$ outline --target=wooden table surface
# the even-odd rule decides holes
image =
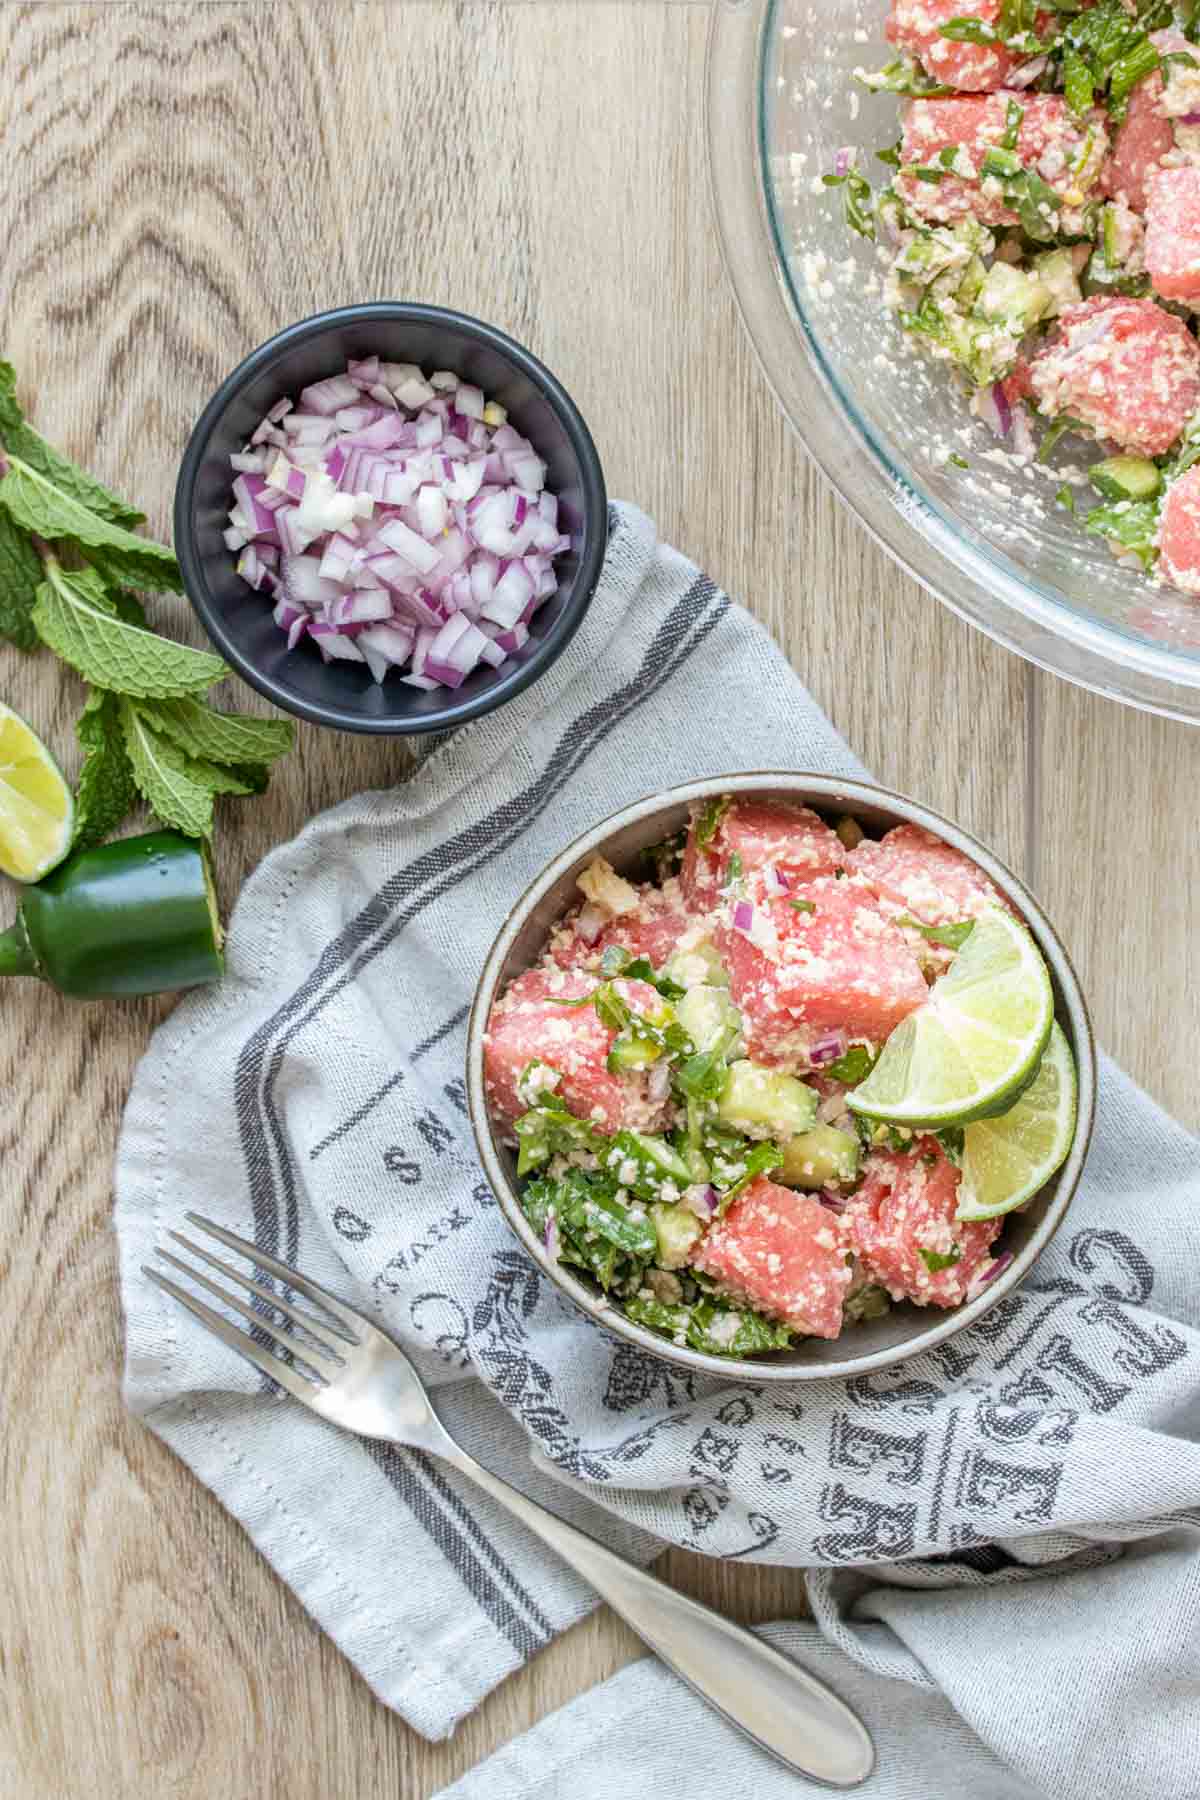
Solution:
[[[1193,1055],[1179,1053],[1178,1016],[1200,987],[1200,733],[1114,706],[1030,669],[957,621],[900,574],[829,495],[784,425],[736,318],[708,211],[703,114],[706,5],[662,0],[589,0],[58,5],[7,2],[0,48],[0,211],[7,239],[0,278],[0,343],[43,430],[144,505],[165,534],[176,465],[192,421],[223,373],[278,327],[331,304],[415,296],[482,314],[527,343],[558,372],[593,426],[613,496],[628,496],[770,627],[826,710],[880,778],[958,817],[1039,890],[1075,955],[1105,1045],[1186,1122],[1200,1123]],[[381,1707],[206,1491],[120,1404],[121,1325],[109,1215],[111,1155],[132,1070],[167,1003],[77,1008],[31,985],[4,990],[0,1353],[5,1401],[0,1476],[0,1791],[10,1800],[277,1795],[309,1800],[421,1799],[636,1653],[636,1640],[606,1613],[594,1615],[506,1685],[447,1744],[429,1745]],[[227,903],[258,859],[320,808],[403,773],[401,750],[306,729],[264,799],[227,806],[219,824],[220,879]],[[79,684],[54,658],[0,649],[0,689],[71,763]],[[668,1577],[748,1620],[796,1609],[796,1576],[671,1554]],[[197,638],[185,601],[162,599],[153,615],[166,630]]]

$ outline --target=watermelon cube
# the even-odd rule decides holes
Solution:
[[[1049,416],[1072,415],[1120,448],[1153,457],[1166,452],[1180,435],[1200,400],[1200,348],[1184,322],[1146,298],[1097,296],[1062,309],[1058,332],[1035,354],[1030,366],[1030,386],[1041,410]]]
[[[1002,88],[1022,61],[1028,61],[1000,44],[977,44],[955,41],[942,35],[942,27],[955,18],[976,18],[986,27],[996,27],[1002,11],[1001,0],[892,0],[891,12],[885,25],[885,34],[894,45],[919,59],[926,72],[940,84],[966,91],[982,93]],[[1039,32],[1051,15],[1038,14]]]
[[[1200,594],[1200,466],[1194,466],[1168,486],[1162,508],[1159,537],[1160,553],[1159,571],[1166,580],[1187,593]]]
[[[847,1243],[861,1263],[861,1272],[884,1287],[894,1300],[909,1299],[918,1305],[957,1306],[991,1262],[990,1249],[1004,1222],[999,1219],[966,1223],[955,1221],[960,1173],[933,1136],[920,1136],[905,1152],[874,1150],[866,1161],[864,1180],[841,1219]]]
[[[693,1260],[695,1267],[718,1281],[728,1294],[808,1335],[836,1339],[842,1327],[843,1301],[854,1275],[841,1240],[840,1223],[836,1216],[809,1195],[777,1185],[762,1175],[751,1183],[723,1217],[710,1228]]]
[[[1007,131],[1010,102],[1023,109],[1015,151],[1026,169],[1035,169],[1066,205],[1077,209],[1084,202],[1087,176],[1081,165],[1098,175],[1107,147],[1107,137],[1098,115],[1076,122],[1060,95],[1002,92],[951,98],[913,100],[905,114],[900,168],[893,185],[910,211],[929,221],[950,224],[971,215],[988,226],[1017,224],[1018,215],[1005,201],[1001,183],[993,176],[983,177],[981,166],[986,151],[1000,145]],[[930,181],[907,171],[913,163],[932,170],[937,178]],[[939,157],[942,151],[956,152],[951,170],[942,174]]]
[[[1164,87],[1162,74],[1156,69],[1135,86],[1130,95],[1126,117],[1116,131],[1110,155],[1101,176],[1101,187],[1110,198],[1122,198],[1135,213],[1142,214],[1146,211],[1148,180],[1161,166],[1165,158],[1176,147],[1173,127],[1161,110]]]
[[[695,911],[708,911],[719,903],[721,888],[728,879],[731,857],[739,855],[744,876],[774,867],[786,882],[804,882],[844,866],[847,854],[836,833],[808,808],[776,801],[750,799],[736,800],[726,809],[706,846],[698,841],[709,803],[702,803],[693,810],[680,880],[686,903]]]
[[[653,1132],[663,1124],[664,1104],[649,1097],[647,1071],[610,1072],[605,1063],[617,1033],[603,1022],[593,1007],[563,1004],[592,993],[599,984],[594,976],[550,965],[529,970],[515,980],[492,1008],[484,1041],[485,1087],[491,1112],[501,1124],[510,1124],[528,1108],[519,1091],[520,1076],[531,1061],[542,1061],[561,1076],[554,1090],[573,1114],[589,1120],[608,1134],[624,1127]],[[613,985],[634,1011],[656,1017],[664,1004],[656,990],[644,982],[619,979]]]
[[[1191,164],[1153,172],[1147,184],[1145,263],[1154,290],[1165,299],[1200,302],[1200,169]]]
[[[636,909],[610,919],[595,935],[582,936],[579,929],[580,913],[573,914],[556,930],[550,945],[550,955],[562,967],[597,966],[605,950],[612,946],[621,946],[635,958],[646,957],[657,971],[669,960],[682,936],[696,925],[685,909],[678,882],[672,879],[662,889],[649,884],[639,889],[639,900]]]
[[[1009,905],[989,877],[966,855],[924,828],[907,822],[888,831],[881,840],[864,839],[849,855],[852,871],[870,885],[885,918],[912,917],[927,925],[944,925],[978,917],[987,905]]]
[[[860,879],[823,877],[780,899],[731,904],[716,937],[729,972],[731,996],[742,1011],[747,1056],[759,1062],[807,1065],[811,1048],[832,1033],[877,1045],[928,996],[920,965],[900,930],[880,913],[872,889]]]

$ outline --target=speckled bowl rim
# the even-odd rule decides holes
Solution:
[[[533,1260],[563,1294],[600,1327],[653,1356],[696,1373],[721,1377],[728,1381],[797,1382],[863,1375],[891,1367],[936,1348],[972,1325],[1023,1282],[1061,1224],[1078,1187],[1093,1130],[1096,1098],[1096,1053],[1090,1015],[1068,953],[1030,890],[982,843],[942,815],[908,797],[873,784],[799,771],[747,771],[693,782],[640,799],[594,825],[559,852],[519,897],[501,928],[484,963],[468,1025],[466,1075],[470,1116],[482,1165],[507,1223]],[[928,829],[975,860],[1024,915],[1055,979],[1061,1001],[1060,1015],[1075,1057],[1079,1081],[1076,1135],[1046,1213],[1012,1264],[972,1301],[950,1313],[932,1313],[930,1325],[903,1342],[881,1350],[806,1366],[799,1360],[721,1358],[676,1345],[641,1327],[548,1255],[520,1208],[516,1189],[499,1152],[485,1102],[482,1038],[506,960],[529,915],[555,882],[603,848],[615,832],[677,805],[726,793],[741,795],[784,790],[796,801],[824,811],[855,812],[856,807],[878,809]],[[803,1339],[790,1356],[803,1356]]]

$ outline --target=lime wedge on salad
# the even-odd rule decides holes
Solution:
[[[24,883],[36,882],[62,860],[70,846],[74,822],[73,796],[52,756],[28,724],[4,704],[0,702],[0,872]]]
[[[1009,1111],[1000,1116],[970,1123],[965,1128],[957,1218],[964,1221],[989,1219],[1018,1208],[1044,1186],[1065,1160],[1074,1137],[1077,1107],[1077,1079],[1072,1055],[1062,1029],[1054,1022],[1046,1050],[1032,1083]]]
[[[991,905],[982,912],[947,973],[932,987],[928,1000],[892,1031],[870,1076],[847,1097],[851,1109],[868,1117],[903,1127],[940,1129],[1007,1112],[1035,1077],[1050,1034],[1053,1017],[1053,996],[1048,971],[1028,930],[1006,911]]]

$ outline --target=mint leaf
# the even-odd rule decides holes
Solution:
[[[252,790],[236,773],[182,752],[176,744],[153,729],[150,719],[131,701],[123,697],[119,701],[122,730],[135,781],[144,798],[159,818],[189,835],[203,837],[211,832],[214,798],[219,794],[244,794]]]
[[[73,849],[89,847],[106,839],[124,819],[137,798],[133,775],[124,741],[116,696],[100,690],[92,690],[76,725],[76,734],[86,754],[77,787]]]
[[[926,925],[909,915],[901,915],[896,919],[898,924],[915,930],[928,942],[957,951],[971,934],[975,921],[970,919],[939,926]]]
[[[956,1243],[948,1253],[942,1253],[918,1245],[918,1252],[929,1273],[937,1273],[953,1266],[961,1259],[961,1248]]]
[[[9,450],[9,469],[0,482],[0,504],[26,529],[52,539],[67,539],[89,551],[97,568],[111,580],[127,582],[136,587],[182,589],[182,579],[173,553],[164,546],[138,536],[121,525],[100,515]]]
[[[31,616],[38,586],[43,576],[42,563],[28,536],[7,513],[0,511],[0,635],[22,650],[32,649],[38,640]]]
[[[706,802],[696,818],[694,829],[695,843],[701,848],[707,848],[712,841],[723,818],[731,804],[731,795],[720,795]]]
[[[235,767],[248,764],[263,765],[284,754],[293,746],[294,728],[290,721],[262,719],[246,715],[219,713],[200,701],[188,697],[150,702],[142,710],[158,730],[170,737],[190,755]]]
[[[855,1086],[865,1080],[877,1060],[865,1045],[859,1044],[852,1046],[840,1057],[820,1071],[826,1076],[849,1086]]]
[[[168,740],[155,733],[130,701],[122,698],[119,702],[122,731],[135,782],[154,813],[164,822],[191,836],[206,837],[211,833],[215,790],[196,773],[194,762]]]
[[[140,626],[125,622],[114,611],[114,604],[96,570],[65,570],[52,560],[47,567],[47,579],[40,585],[32,619],[43,642],[93,685],[141,698],[168,698],[200,692],[226,675],[226,667],[217,656],[172,642]],[[8,482],[0,482],[0,496]]]
[[[60,455],[26,423],[16,397],[16,376],[11,364],[0,362],[0,435],[9,451],[71,498],[94,513],[121,526],[133,526],[143,522],[144,514],[129,505],[106,489],[90,475]]]

